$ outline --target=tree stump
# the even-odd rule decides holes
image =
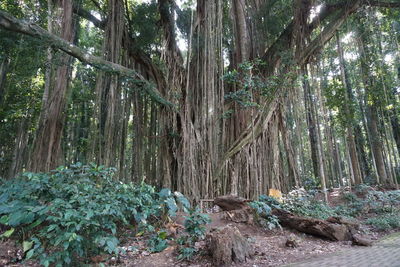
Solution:
[[[213,265],[216,266],[229,266],[232,262],[239,263],[245,262],[249,258],[251,258],[254,254],[253,249],[245,237],[243,237],[237,227],[230,225],[220,228],[210,230],[212,231],[206,236],[207,247],[209,252],[212,257]]]

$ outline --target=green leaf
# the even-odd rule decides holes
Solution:
[[[9,217],[10,216],[5,215],[1,217],[0,220],[0,224],[7,225],[8,225]]]
[[[26,259],[28,259],[32,258],[32,257],[34,253],[34,249],[29,250],[26,254]]]
[[[174,193],[177,198],[179,203],[181,203],[184,208],[186,209],[190,209],[190,202],[188,200],[182,193],[178,192],[174,192]]]
[[[105,243],[107,244],[107,249],[110,253],[115,251],[116,249],[116,244],[112,241],[114,240],[109,240]]]
[[[9,219],[9,225],[12,226],[16,226],[24,224],[31,223],[34,219],[35,215],[33,213],[21,211],[16,211],[18,212],[11,213]]]
[[[8,230],[1,235],[0,236],[1,237],[9,238],[14,232],[15,230],[16,229],[12,228]]]
[[[176,214],[176,210],[177,212],[178,208],[174,199],[172,198],[167,198],[165,201],[167,205],[168,209],[168,214],[171,216],[175,216]]]
[[[33,245],[33,241],[23,241],[23,249],[24,253],[31,249]]]
[[[165,240],[166,239],[168,235],[166,231],[161,231],[158,233],[158,237],[163,240]]]
[[[36,220],[36,221],[29,225],[29,229],[32,229],[39,225],[44,221],[40,220]]]
[[[159,193],[159,195],[161,198],[165,198],[171,196],[171,190],[167,188],[163,188]]]

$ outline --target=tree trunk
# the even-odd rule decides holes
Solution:
[[[51,100],[47,106],[48,108],[42,111],[47,115],[43,119],[43,125],[38,129],[33,152],[30,157],[30,170],[38,172],[41,171],[48,171],[55,168],[59,164],[61,155],[61,140],[64,124],[64,113],[71,72],[72,57],[66,56],[61,58],[61,65],[56,69],[54,88],[51,94]],[[75,29],[72,10],[72,4],[71,0],[63,0],[61,3],[62,12],[60,37],[66,41],[72,43],[74,40]]]
[[[349,151],[351,162],[352,168],[352,175],[354,178],[355,184],[361,184],[363,180],[361,174],[359,161],[358,161],[356,145],[354,135],[354,113],[351,108],[354,97],[352,91],[349,79],[343,52],[340,41],[339,33],[336,34],[337,47],[339,58],[339,63],[342,81],[345,89],[345,96],[344,111],[346,122],[346,135],[347,143],[349,147]]]
[[[97,160],[99,164],[103,164],[107,166],[114,166],[117,162],[118,155],[117,152],[119,145],[117,141],[119,125],[119,108],[120,92],[119,75],[100,72],[97,79],[96,88],[97,100],[96,104],[97,108],[97,129],[99,132],[96,139],[91,140],[97,144],[96,150]],[[103,46],[103,51],[104,59],[111,62],[119,64],[121,61],[122,42],[124,26],[124,6],[122,0],[110,0],[108,3],[108,11],[109,15],[106,25]]]
[[[357,42],[358,40],[359,51],[361,58],[361,69],[364,85],[366,89],[365,96],[367,124],[368,129],[370,136],[371,148],[375,163],[377,171],[378,179],[378,183],[381,182],[385,184],[389,182],[384,162],[383,153],[383,144],[381,140],[380,134],[378,130],[379,118],[378,119],[377,98],[374,92],[375,88],[375,83],[374,78],[369,68],[373,65],[369,61],[371,58],[369,49],[366,44],[365,30],[360,26],[359,28]]]
[[[6,76],[8,71],[8,67],[10,63],[10,59],[8,57],[4,57],[1,62],[0,65],[0,105],[2,105],[5,92]]]

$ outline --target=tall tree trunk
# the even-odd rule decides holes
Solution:
[[[367,39],[366,41],[365,31],[361,25],[358,32],[357,40],[359,48],[359,52],[361,56],[361,69],[364,85],[366,90],[365,95],[367,125],[370,136],[371,148],[375,163],[378,177],[377,181],[385,184],[389,182],[384,162],[383,149],[382,151],[383,145],[378,128],[379,120],[378,115],[377,100],[375,92],[374,94],[375,86],[375,81],[370,69],[371,64],[370,63],[371,57],[369,49],[366,45]]]
[[[315,105],[316,97],[313,97],[309,81],[307,65],[302,68],[303,80],[304,96],[307,115],[307,120],[309,137],[311,149],[311,155],[315,177],[320,179],[322,189],[325,195],[325,199],[327,200],[326,191],[326,185],[325,168],[323,159],[322,144],[320,132],[317,120],[317,117]]]
[[[314,110],[312,106],[313,101],[310,88],[310,84],[308,80],[309,79],[306,75],[308,74],[306,67],[304,67],[302,71],[303,76],[302,81],[303,79],[304,99],[305,107],[307,123],[308,127],[308,132],[311,149],[311,155],[312,165],[315,177],[321,178],[319,174],[318,151],[317,132],[315,118]]]
[[[30,156],[30,170],[35,171],[48,171],[54,168],[59,164],[61,155],[61,140],[64,124],[64,112],[71,73],[72,57],[70,56],[64,56],[60,59],[61,63],[57,68],[55,76],[54,88],[51,93],[51,100],[43,111],[47,115],[43,117],[43,124],[38,128],[38,132],[35,141],[33,153]],[[60,7],[62,8],[61,29],[60,37],[65,40],[71,43],[74,41],[75,27],[73,17],[72,0],[61,0]]]
[[[246,0],[232,0],[232,10],[234,27],[235,35],[234,33],[235,41],[235,47],[234,56],[235,54],[234,66],[237,70],[239,64],[249,60],[250,54],[250,38],[247,25],[246,16]]]
[[[5,92],[6,76],[8,71],[9,63],[10,65],[10,60],[7,56],[3,56],[5,57],[1,60],[0,67],[0,105],[2,105]]]
[[[18,131],[15,139],[15,143],[12,161],[9,170],[8,174],[8,178],[12,178],[16,176],[21,170],[24,163],[24,159],[23,157],[26,152],[27,148],[28,140],[28,124],[29,116],[27,113],[21,120],[18,127]]]
[[[361,171],[359,161],[358,161],[356,145],[354,135],[354,113],[351,107],[353,102],[354,97],[352,91],[349,79],[343,52],[340,41],[339,33],[336,34],[337,48],[339,57],[340,73],[341,71],[342,82],[346,91],[345,96],[344,110],[346,121],[346,136],[351,162],[353,175],[355,184],[361,184],[363,180],[361,175]]]
[[[113,166],[117,163],[119,142],[117,142],[120,119],[119,120],[120,99],[120,93],[121,89],[119,79],[119,75],[102,72],[98,76],[96,85],[97,103],[96,101],[97,119],[97,138],[93,138],[96,153],[98,162],[107,166]],[[105,31],[103,46],[104,59],[114,63],[121,63],[122,40],[124,32],[124,5],[122,0],[110,0],[108,3],[108,12],[109,14]]]

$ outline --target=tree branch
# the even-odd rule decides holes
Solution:
[[[394,8],[399,8],[400,6],[400,2],[395,2],[377,1],[368,1],[366,0],[365,3],[367,5],[377,7]]]
[[[97,27],[101,29],[104,29],[107,22],[107,20],[103,20],[103,21],[98,19],[94,16],[88,11],[78,6],[74,5],[73,8],[73,12],[83,18],[91,22]]]
[[[339,12],[316,38],[307,45],[297,60],[297,64],[300,66],[306,63],[308,59],[320,49],[333,37],[335,33],[340,27],[350,14],[356,11],[360,6],[360,0],[356,0],[351,2],[347,5],[343,7]]]
[[[35,24],[26,22],[18,19],[5,12],[0,11],[0,28],[19,33],[31,36],[31,37],[42,40],[52,46],[63,51],[79,60],[103,71],[112,72],[131,79],[139,80],[144,82],[143,90],[155,101],[163,105],[173,107],[174,105],[170,102],[162,97],[155,87],[140,74],[133,70],[106,60],[102,58],[91,55],[85,51],[57,36],[52,34]]]
[[[134,60],[142,66],[146,72],[156,83],[162,95],[166,95],[166,91],[167,87],[164,75],[162,71],[152,60],[149,55],[148,55],[140,49],[136,47],[135,43],[135,39],[130,36],[127,31],[124,31],[123,42],[123,48],[127,50],[130,56],[132,56]],[[104,30],[107,22],[107,20],[103,21],[98,20],[97,18],[92,15],[86,10],[74,7],[74,13],[87,20],[93,23],[97,27]]]
[[[183,65],[183,60],[181,52],[178,46],[177,46],[175,30],[174,19],[170,9],[172,8],[172,2],[169,0],[158,0],[158,8],[160,16],[160,22],[163,29],[167,47],[169,53],[171,57],[175,62],[177,64],[182,67]]]

